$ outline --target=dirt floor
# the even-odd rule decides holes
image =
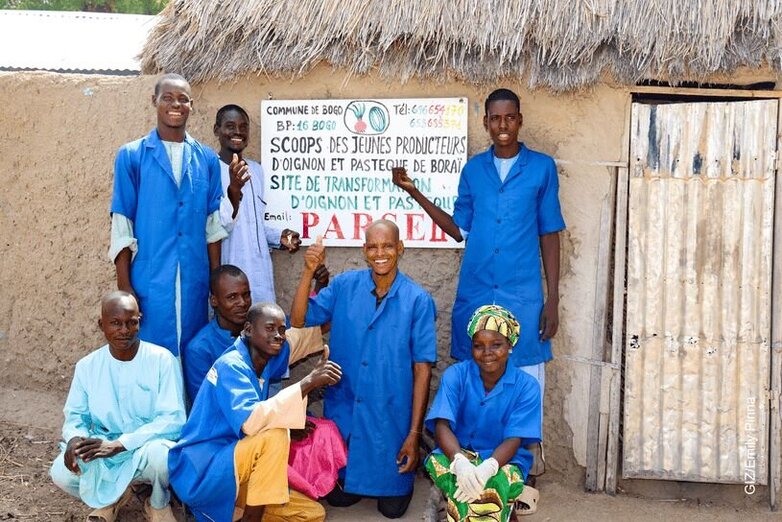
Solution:
[[[63,393],[38,392],[0,387],[0,521],[82,521],[89,511],[84,505],[60,491],[49,481],[48,470],[51,460],[58,452],[58,442],[62,419],[61,408],[65,398]],[[671,498],[646,499],[624,494],[613,497],[601,494],[587,494],[580,487],[546,474],[540,482],[541,500],[538,514],[524,518],[529,521],[592,520],[622,520],[645,521],[670,520],[685,521],[782,520],[782,515],[770,513],[766,503],[751,499],[731,499],[730,504],[693,498],[686,500],[672,493]],[[384,520],[375,510],[375,504],[370,500],[365,500],[352,508],[328,509],[328,520],[350,522]],[[416,495],[407,514],[402,520],[423,520],[429,492],[429,482],[421,476],[416,484]],[[121,513],[120,520],[129,521],[143,520],[140,500],[135,500]],[[177,513],[181,521],[186,520],[182,513]]]

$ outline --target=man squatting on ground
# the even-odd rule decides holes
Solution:
[[[219,357],[228,349],[237,349],[243,342],[239,336],[246,323],[250,304],[250,288],[245,274],[238,268],[232,265],[222,265],[212,272],[210,279],[211,300],[216,317],[200,331],[186,347],[184,365],[186,387],[193,403],[208,372]],[[288,469],[288,478],[292,496],[301,505],[304,501],[299,494],[304,494],[314,500],[330,492],[336,482],[338,469],[344,466],[346,459],[346,448],[335,424],[327,420],[308,417],[306,429],[291,431],[292,443]],[[286,330],[286,339],[280,354],[267,363],[259,379],[261,386],[261,398],[265,400],[279,392],[274,386],[287,371],[289,366],[307,356],[324,350],[320,327]]]
[[[324,400],[324,416],[336,423],[348,446],[348,460],[339,484],[325,499],[333,506],[350,506],[365,496],[378,497],[378,511],[388,518],[400,518],[406,511],[412,496],[424,415],[428,400],[431,366],[436,360],[435,305],[430,295],[397,268],[404,249],[397,226],[389,221],[381,220],[372,223],[365,231],[364,256],[370,269],[348,271],[333,278],[331,284],[314,297],[309,298],[309,285],[316,267],[325,262],[325,250],[320,238],[305,253],[305,266],[293,301],[291,320],[293,326],[313,326],[331,322],[331,358],[342,367],[344,378],[335,386],[327,388]]]
[[[439,208],[417,189],[403,168],[393,168],[393,182],[410,194],[440,227],[457,241],[466,240],[466,245],[452,314],[451,355],[458,360],[469,360],[472,344],[467,334],[467,324],[473,312],[480,306],[491,303],[506,307],[521,324],[520,349],[512,352],[511,363],[538,379],[541,390],[541,402],[545,386],[545,362],[552,359],[550,339],[558,329],[558,317],[560,253],[559,231],[565,228],[560,208],[556,165],[551,157],[528,148],[517,140],[523,121],[518,95],[507,89],[497,89],[486,98],[483,123],[494,144],[487,150],[471,158],[462,169],[453,216]],[[544,302],[540,276],[539,251],[546,277],[547,298]]]
[[[111,208],[112,227],[109,257],[115,262],[118,288],[135,295],[145,319],[141,324],[140,338],[166,348],[176,355],[207,322],[208,283],[209,271],[220,264],[220,242],[227,234],[220,221],[221,184],[219,159],[213,151],[186,134],[186,124],[192,107],[191,88],[184,78],[175,74],[165,74],[157,81],[151,101],[157,112],[157,127],[144,137],[120,147],[115,161],[114,184]]]
[[[119,510],[131,497],[130,483],[136,481],[152,483],[152,493],[145,505],[146,516],[154,522],[176,522],[168,504],[170,499],[167,459],[169,449],[178,438],[185,420],[182,380],[179,365],[173,355],[165,349],[138,339],[140,315],[136,299],[127,292],[115,291],[102,298],[99,326],[108,343],[77,362],[64,411],[62,451],[53,462],[50,475],[57,486],[94,508],[87,519],[101,522],[114,520]]]
[[[222,354],[209,371],[198,394],[180,440],[169,454],[170,482],[178,497],[189,506],[198,521],[227,521],[239,518],[243,521],[322,521],[326,514],[320,504],[288,488],[287,466],[290,443],[288,429],[304,429],[306,420],[307,394],[319,387],[336,384],[343,375],[339,365],[326,359],[326,353],[312,372],[300,381],[268,399],[268,382],[263,378],[266,367],[286,368],[290,358],[285,341],[285,314],[275,303],[256,303],[249,310],[243,335],[236,341],[235,348]]]

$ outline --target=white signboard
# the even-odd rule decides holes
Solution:
[[[362,246],[363,231],[372,220],[384,218],[395,222],[407,247],[450,248],[460,247],[438,227],[411,197],[392,183],[391,167],[403,166],[422,192],[447,212],[453,212],[460,173],[467,156],[468,99],[464,98],[428,98],[424,99],[338,100],[265,100],[261,102],[262,163],[265,173],[266,218],[280,228],[286,227],[299,231],[305,245],[313,242],[318,235],[324,236],[324,244],[334,246]]]

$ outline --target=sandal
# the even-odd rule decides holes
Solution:
[[[86,518],[86,522],[114,522],[120,509],[131,500],[133,493],[131,489],[127,488],[120,497],[114,504],[93,510]]]
[[[158,509],[152,508],[149,497],[145,502],[144,507],[144,511],[146,518],[149,522],[177,522],[175,517],[171,509],[170,504],[165,506],[164,508]]]
[[[514,506],[515,511],[518,516],[524,516],[536,513],[540,494],[538,490],[529,486],[525,486],[521,494],[516,499]]]

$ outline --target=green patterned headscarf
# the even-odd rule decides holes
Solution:
[[[501,306],[495,305],[485,305],[478,308],[473,314],[468,324],[467,331],[471,339],[477,331],[486,330],[496,331],[507,338],[512,348],[516,344],[519,338],[520,330],[520,326],[518,322],[511,312]]]

